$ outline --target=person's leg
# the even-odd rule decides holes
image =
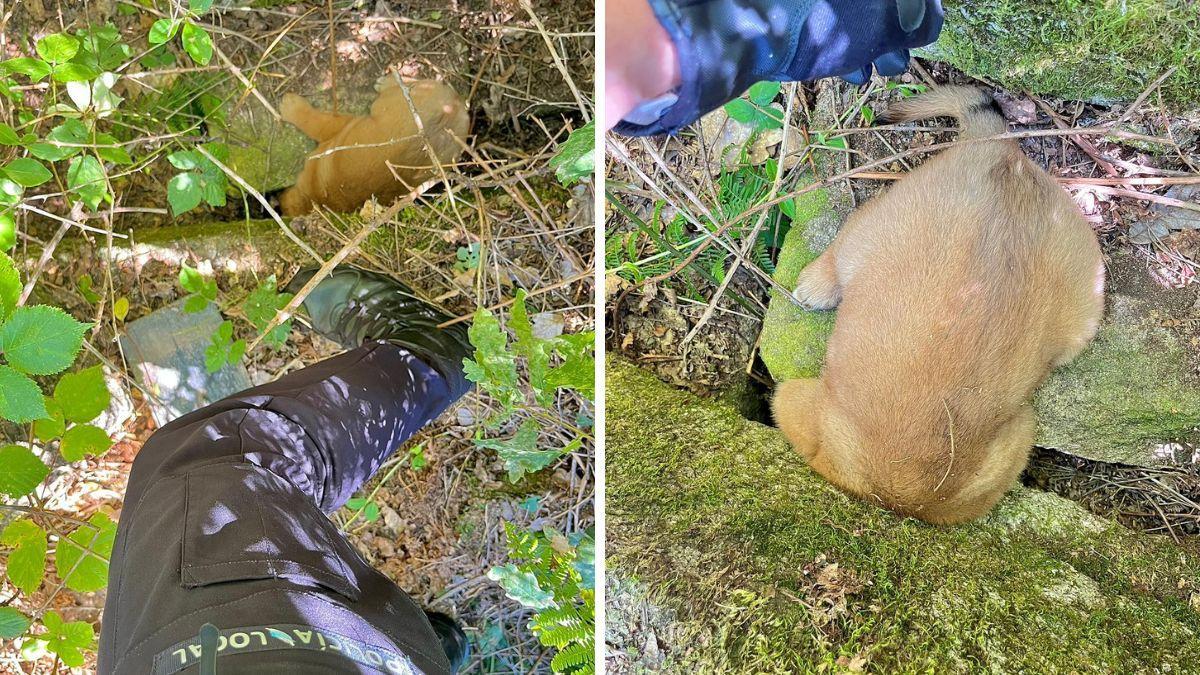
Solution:
[[[199,627],[210,622],[220,629],[218,672],[450,672],[450,663],[424,612],[388,579],[367,565],[325,515],[344,504],[400,444],[464,393],[460,373],[444,372],[467,353],[460,336],[442,336],[443,358],[414,355],[430,345],[404,346],[401,313],[392,326],[375,325],[379,340],[193,412],[160,429],[146,442],[134,463],[110,567],[110,582],[100,641],[99,672],[177,672],[199,663]],[[344,298],[329,316],[358,312],[382,293],[399,292],[382,278],[373,278],[374,285],[355,299]],[[340,300],[320,286],[314,315],[330,309],[320,303]],[[341,290],[351,294],[362,287],[342,283]]]

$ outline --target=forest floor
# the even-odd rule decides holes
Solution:
[[[105,363],[122,410],[110,424],[116,443],[107,454],[55,469],[43,493],[43,508],[82,519],[100,511],[118,519],[130,464],[155,426],[144,394],[118,341],[124,325],[187,296],[178,279],[181,262],[203,270],[219,284],[221,309],[236,317],[241,298],[270,277],[284,283],[298,268],[349,251],[346,261],[395,275],[456,316],[469,317],[478,306],[500,310],[519,287],[529,290],[529,315],[556,334],[592,330],[592,188],[559,186],[547,164],[555,149],[590,113],[594,60],[591,3],[517,2],[338,2],[266,2],[216,11],[203,17],[220,53],[211,65],[162,70],[121,92],[129,101],[174,95],[193,108],[208,93],[220,94],[228,120],[251,114],[271,119],[284,93],[296,92],[328,107],[332,91],[346,110],[361,110],[373,97],[375,80],[389,72],[444,79],[467,99],[472,113],[472,150],[441,184],[391,219],[374,223],[379,206],[347,218],[317,213],[290,222],[298,242],[289,242],[254,197],[231,198],[225,207],[199,208],[176,219],[167,211],[166,184],[176,171],[164,160],[123,178],[116,187],[119,205],[130,209],[110,219],[113,242],[94,232],[58,231],[67,225],[36,216],[23,223],[15,259],[36,260],[38,300],[62,307],[79,318],[96,317],[90,361]],[[594,446],[588,431],[581,447],[543,471],[510,483],[503,460],[471,443],[474,438],[512,435],[519,418],[497,429],[486,426],[499,404],[482,394],[471,394],[397,452],[365,494],[379,511],[369,521],[348,509],[334,515],[360,552],[424,606],[456,616],[476,646],[467,673],[549,672],[549,652],[526,628],[531,615],[485,576],[491,567],[508,562],[504,523],[535,531],[584,532],[593,526]],[[147,29],[161,12],[150,5],[123,0],[82,4],[37,0],[19,3],[0,18],[6,56],[30,55],[35,39],[49,33],[111,23],[129,43],[145,46]],[[338,348],[298,324],[281,348],[253,347],[244,359],[253,383],[265,382],[335,354]],[[8,600],[30,613],[54,608],[68,621],[102,622],[103,591],[83,594],[63,588],[51,571],[38,594]],[[559,393],[548,412],[542,442],[561,447],[592,423],[592,403],[574,393]],[[67,672],[52,656],[23,662],[9,641],[0,646],[0,672]],[[128,315],[117,319],[103,309],[119,296],[129,299]],[[238,135],[210,127],[205,137],[239,143]],[[79,282],[87,274],[104,300],[91,299]],[[239,322],[237,336],[254,341],[255,330]],[[29,86],[26,103],[36,107],[41,90]],[[79,672],[94,672],[91,655]],[[377,228],[366,236],[363,222]]]

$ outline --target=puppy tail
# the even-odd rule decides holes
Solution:
[[[961,138],[980,138],[1004,133],[1008,127],[999,106],[991,96],[978,88],[965,86],[943,86],[916,97],[893,104],[882,118],[885,123],[897,123],[921,120],[934,117],[947,116],[957,118],[962,128]]]

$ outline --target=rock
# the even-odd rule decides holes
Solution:
[[[1096,339],[1084,353],[1066,367],[1056,370],[1038,392],[1034,403],[1039,423],[1038,443],[1095,459],[1136,464],[1161,464],[1171,460],[1170,444],[1200,442],[1200,389],[1189,354],[1177,335],[1160,324],[1166,319],[1188,312],[1195,298],[1195,291],[1162,289],[1149,278],[1142,262],[1123,252],[1109,260],[1106,314]]]
[[[208,372],[205,365],[205,351],[222,322],[222,317],[212,303],[199,312],[189,313],[182,311],[185,301],[181,300],[128,324],[120,342],[136,378],[153,396],[149,401],[150,411],[159,428],[181,416],[213,402],[249,388],[252,384],[245,366],[240,362],[226,366],[214,373]]]
[[[1166,238],[1172,231],[1191,230],[1200,230],[1200,212],[1168,205],[1156,203],[1151,206],[1149,217],[1131,224],[1128,234],[1130,241],[1140,244],[1150,244],[1155,241]],[[1172,187],[1164,196],[1182,201],[1197,203],[1196,197],[1200,195],[1200,186],[1185,185]]]
[[[102,428],[111,437],[118,433],[134,415],[134,403],[124,380],[110,369],[105,366],[104,371],[105,384],[110,396],[110,402],[107,408],[92,424]]]
[[[754,126],[731,118],[723,108],[718,108],[702,118],[699,127],[701,136],[708,151],[707,165],[713,175],[745,165],[760,165],[776,154],[771,151],[781,145],[783,138],[783,129],[773,129],[761,131],[756,134]],[[784,161],[784,169],[794,167],[800,160],[803,154],[796,152],[806,146],[804,138],[797,128],[790,127],[787,148],[788,156]],[[783,107],[775,102],[772,107],[783,112]]]
[[[988,517],[962,527],[940,528],[906,519],[845,496],[803,465],[778,430],[745,420],[732,407],[676,390],[621,359],[611,359],[607,368],[607,561],[609,578],[637,581],[645,599],[608,605],[608,648],[634,664],[620,672],[637,672],[646,634],[635,629],[643,607],[655,608],[660,667],[656,672],[815,672],[845,656],[870,672],[1193,672],[1200,659],[1200,613],[1189,605],[1200,588],[1200,551],[1195,543],[1174,544],[1168,537],[1138,533],[1093,515],[1054,495],[1017,488]]]
[[[1189,3],[1145,2],[1100,2],[1080,3],[1073,0],[1015,0],[1011,2],[970,2],[966,0],[945,0],[946,21],[938,41],[930,47],[917,51],[917,55],[947,61],[969,75],[1000,84],[1010,90],[1099,102],[1131,101],[1172,66],[1179,68],[1160,88],[1167,105],[1181,111],[1196,109],[1195,92],[1200,86],[1200,74],[1195,56],[1200,50],[1200,34],[1194,29],[1195,9]]]

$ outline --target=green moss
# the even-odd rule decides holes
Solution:
[[[790,298],[775,289],[771,296],[761,335],[759,350],[764,362],[776,380],[817,376],[823,364],[826,342],[833,329],[835,313],[806,311],[797,306]],[[813,224],[829,215],[829,196],[825,190],[814,190],[796,198],[796,216],[782,246],[774,277],[784,288],[793,288],[802,269],[819,255],[820,250],[813,240]]]
[[[1187,602],[1200,588],[1200,552],[1194,544],[1179,548],[1166,538],[1136,534],[1050,495],[1019,490],[1005,499],[993,516],[963,527],[936,528],[848,499],[806,468],[777,430],[744,420],[731,408],[672,389],[625,362],[613,359],[608,366],[607,495],[608,562],[615,574],[636,578],[651,589],[655,600],[676,611],[687,632],[712,636],[698,658],[692,642],[671,645],[672,659],[711,662],[712,672],[813,672],[842,658],[866,657],[869,672],[1198,672],[1200,615]]]
[[[1142,317],[1140,305],[1136,308],[1115,308],[1110,311],[1095,341],[1079,358],[1056,372],[1039,391],[1035,403],[1039,421],[1039,443],[1110,461],[1145,463],[1153,446],[1172,441],[1200,441],[1200,388],[1184,371],[1186,358],[1175,337]]]
[[[997,82],[1007,88],[1083,100],[1132,100],[1172,66],[1178,69],[1161,87],[1166,103],[1182,110],[1195,109],[1195,95],[1200,88],[1200,14],[1191,0],[997,0],[985,3],[946,0],[946,23],[937,44],[925,51],[935,58],[946,60],[971,75]]]

